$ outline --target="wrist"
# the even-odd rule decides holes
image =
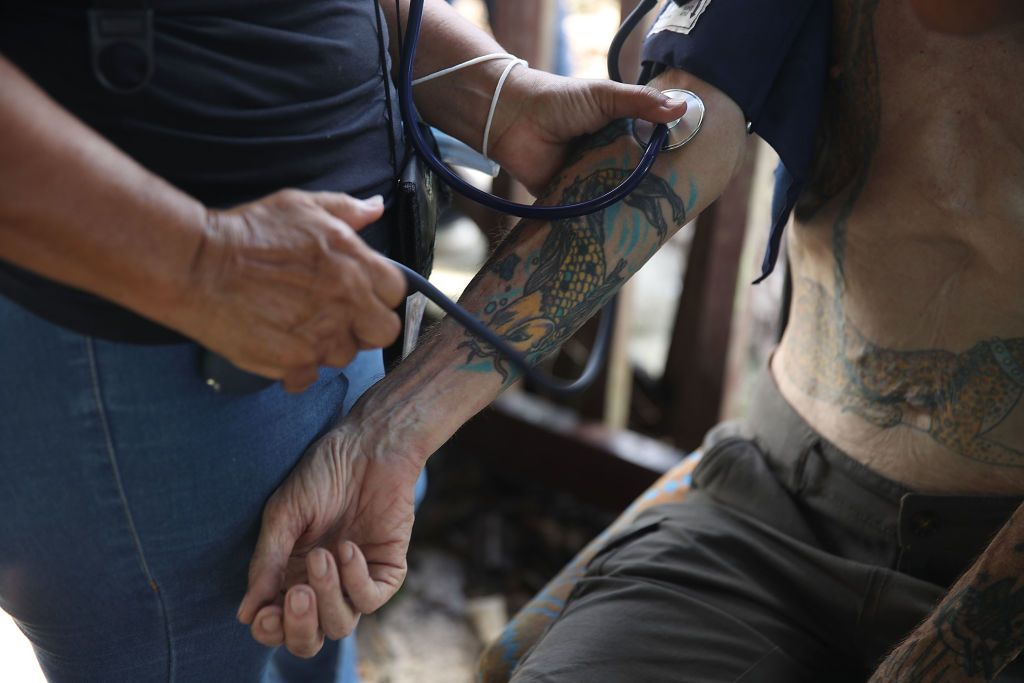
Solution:
[[[457,65],[457,70],[425,81],[415,86],[416,104],[425,120],[485,155],[493,151],[497,131],[504,132],[519,115],[530,95],[524,74],[531,70],[522,62],[510,70],[502,84],[502,78],[515,56],[491,59],[474,64]],[[497,99],[490,134],[490,142],[485,150],[484,141],[488,117],[499,83],[502,87]],[[503,54],[500,49],[491,54]]]
[[[365,393],[341,422],[342,428],[358,430],[361,440],[372,445],[371,451],[377,453],[382,457],[400,457],[416,467],[421,468],[440,445],[430,446],[440,438],[442,443],[448,437],[440,435],[432,428],[421,401],[413,397],[398,399],[403,387],[395,387],[393,391],[388,385],[389,377],[379,383]]]
[[[491,100],[488,104],[488,114],[485,124],[481,153],[485,156],[501,163],[503,154],[501,142],[515,122],[523,120],[525,113],[530,111],[529,101],[533,95],[533,87],[540,85],[526,62],[519,60],[514,61],[506,60],[496,82]]]
[[[371,439],[393,443],[395,449],[421,466],[468,420],[495,398],[502,388],[501,377],[496,373],[483,374],[459,369],[459,352],[449,353],[438,350],[457,347],[450,337],[453,333],[452,321],[444,321],[433,336],[397,367],[383,380],[367,391],[345,419],[345,424],[359,425]]]
[[[186,237],[182,242],[173,259],[167,262],[167,267],[155,275],[149,304],[153,309],[152,318],[196,339],[196,327],[209,312],[204,310],[199,310],[208,299],[208,293],[215,290],[216,273],[222,269],[227,251],[228,231],[225,223],[232,218],[226,213],[209,209],[197,202],[186,218],[187,226],[182,232]]]
[[[135,274],[127,277],[117,291],[106,296],[111,299],[162,324],[174,327],[174,320],[194,302],[194,272],[197,255],[202,251],[207,241],[206,211],[202,204],[189,198],[185,200],[163,215],[159,225],[150,225],[147,231],[151,236],[151,241],[160,246],[134,262]],[[129,259],[121,257],[118,262],[123,263]]]

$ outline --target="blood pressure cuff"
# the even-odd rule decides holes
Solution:
[[[776,175],[776,191],[769,242],[758,283],[771,273],[779,255],[783,231],[810,171],[827,75],[832,2],[828,0],[668,0],[648,35],[642,52],[646,75],[653,76],[668,66],[686,71],[721,90],[740,107],[751,129],[777,150],[782,164]]]

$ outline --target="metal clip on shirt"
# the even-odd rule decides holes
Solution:
[[[90,41],[91,64],[94,75],[105,88],[116,94],[129,94],[139,91],[149,83],[155,69],[153,46],[153,11],[146,0],[94,0],[88,14]]]

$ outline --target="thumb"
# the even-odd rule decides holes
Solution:
[[[257,612],[265,605],[274,603],[280,597],[285,578],[287,563],[299,534],[293,528],[291,517],[284,506],[275,505],[271,500],[265,510],[260,534],[249,566],[248,588],[237,613],[238,620],[245,624],[251,624]]]
[[[599,81],[599,90],[597,99],[604,115],[610,119],[638,118],[657,123],[667,123],[679,118],[685,114],[687,107],[686,100],[669,97],[656,88],[649,86],[626,85],[609,81]]]
[[[333,216],[343,221],[355,230],[359,230],[378,220],[383,214],[384,210],[383,197],[378,194],[366,199],[359,199],[345,193],[323,192],[313,193],[314,201]]]

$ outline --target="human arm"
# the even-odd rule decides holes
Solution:
[[[540,70],[521,67],[512,69],[501,94],[492,127],[488,150],[482,150],[483,133],[494,90],[508,60],[487,61],[413,87],[416,108],[425,121],[489,156],[538,196],[563,162],[567,143],[578,136],[597,132],[613,119],[635,117],[665,123],[681,116],[685,110],[681,103],[665,99],[658,89],[616,83],[608,80],[590,80],[560,77]],[[424,0],[422,37],[414,61],[414,76],[418,78],[482,55],[506,51],[489,35],[464,18],[442,0]],[[388,22],[393,65],[398,66],[398,22],[395,0],[379,0]],[[400,0],[404,36],[409,0]]]
[[[945,681],[990,681],[1024,649],[1024,506],[1020,506],[968,571],[957,581],[925,621],[883,661],[872,677],[869,683],[939,683]]]
[[[249,588],[238,615],[258,641],[271,645],[285,642],[296,654],[309,655],[319,649],[320,624],[331,638],[350,633],[360,612],[372,612],[391,596],[404,578],[408,531],[412,525],[412,492],[415,478],[428,457],[466,421],[495,398],[513,377],[503,361],[448,319],[427,338],[419,349],[363,397],[347,419],[312,448],[266,506],[260,540],[251,565]],[[740,109],[718,90],[683,73],[671,70],[657,80],[658,87],[684,87],[699,93],[708,108],[702,133],[684,149],[663,154],[646,182],[622,204],[587,217],[551,223],[524,221],[507,237],[469,287],[460,304],[535,360],[553,350],[589,317],[683,224],[697,215],[721,193],[742,161],[746,137]],[[542,202],[565,202],[580,194],[589,195],[633,168],[642,150],[618,123],[580,142],[565,168]],[[315,608],[300,616],[283,607],[296,593]],[[315,577],[312,562],[329,564],[328,581]],[[338,568],[348,601],[338,592]]]
[[[101,296],[194,339],[246,369],[275,378],[286,378],[289,388],[300,388],[313,378],[317,363],[345,365],[360,346],[385,344],[397,334],[398,323],[390,309],[405,289],[400,274],[364,246],[352,231],[377,219],[382,209],[340,194],[287,192],[228,211],[213,211],[142,167],[54,102],[4,57],[0,58],[0,258],[30,271]]]

